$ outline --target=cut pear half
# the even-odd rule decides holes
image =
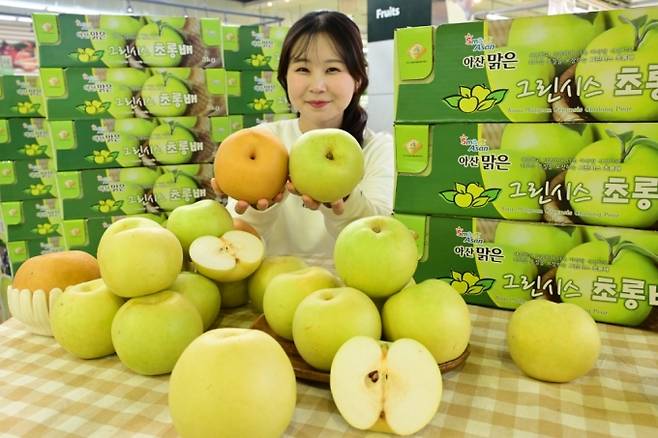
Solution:
[[[417,341],[406,338],[390,343],[375,340],[369,337],[357,336],[344,343],[335,355],[330,372],[330,387],[333,399],[340,413],[347,423],[358,429],[390,432],[400,435],[408,435],[416,433],[428,424],[436,413],[439,406],[442,392],[442,382],[440,369],[429,350]]]
[[[207,277],[216,281],[226,282],[239,281],[249,276],[257,269],[264,257],[264,244],[259,238],[248,232],[237,230],[232,230],[225,233],[220,237],[212,236],[201,236],[194,240],[190,246],[189,251],[190,257],[198,272]]]

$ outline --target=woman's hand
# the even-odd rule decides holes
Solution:
[[[246,210],[250,207],[254,208],[261,211],[266,209],[281,201],[283,197],[285,189],[285,185],[280,192],[272,199],[270,200],[263,198],[258,200],[255,204],[251,204],[244,200],[237,200],[235,207],[235,212],[239,214],[244,214]],[[222,192],[217,185],[214,176],[211,180],[211,185],[215,193],[219,196],[223,198],[227,198],[229,196]]]
[[[307,195],[299,193],[295,188],[292,182],[289,180],[286,184],[286,189],[291,193],[301,197],[302,200],[305,207],[313,210],[317,210],[322,204],[326,207],[331,209],[336,215],[341,215],[344,211],[344,203],[347,198],[338,200],[334,202],[330,203],[322,203],[314,199]]]

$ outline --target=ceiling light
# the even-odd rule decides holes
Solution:
[[[273,5],[271,1],[268,1],[267,4],[268,7],[272,7],[272,5]]]
[[[36,3],[24,1],[2,0],[0,2],[0,6],[2,6],[22,9],[39,10],[45,10],[45,5],[40,3]]]
[[[509,17],[502,15],[501,15],[494,13],[489,13],[486,15],[486,19],[491,20],[499,20],[508,19]]]

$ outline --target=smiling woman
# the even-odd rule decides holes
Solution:
[[[292,255],[302,258],[311,265],[318,265],[333,269],[333,252],[336,236],[347,224],[361,217],[392,214],[394,174],[394,150],[392,138],[386,133],[377,134],[366,128],[367,114],[358,102],[368,83],[361,33],[357,25],[346,15],[333,11],[316,11],[305,15],[291,27],[282,45],[277,79],[285,89],[288,99],[297,112],[299,118],[260,125],[256,129],[273,133],[285,146],[288,153],[304,134],[314,131],[313,142],[318,150],[324,151],[345,149],[331,147],[337,140],[336,130],[341,130],[355,145],[356,153],[347,154],[349,159],[341,160],[334,154],[310,154],[296,163],[306,177],[305,185],[297,187],[290,176],[286,185],[275,196],[256,200],[229,198],[229,210],[241,215],[244,220],[254,226],[266,242],[267,255]],[[342,174],[352,188],[338,197],[324,197],[317,194],[330,192],[335,189],[333,180],[324,175]]]

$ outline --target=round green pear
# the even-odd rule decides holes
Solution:
[[[113,138],[107,141],[106,146],[110,152],[117,152],[116,162],[122,167],[140,166],[142,164],[142,160],[136,151],[138,151],[140,144],[139,140],[135,137],[131,135],[119,134],[117,138]]]
[[[404,338],[411,338],[421,343],[431,352],[437,363],[447,362],[460,356],[465,350],[468,345],[471,333],[471,324],[469,311],[465,302],[459,293],[449,285],[441,280],[429,279],[418,284],[409,286],[387,299],[382,311],[382,317],[384,334],[386,339],[393,341]]]
[[[131,370],[141,375],[157,375],[171,372],[178,359],[188,345],[203,333],[203,321],[196,307],[180,293],[169,290],[159,292],[130,299],[119,309],[112,323],[112,340],[118,356],[122,363]]]
[[[230,282],[217,282],[220,290],[222,305],[223,308],[233,308],[243,306],[249,302],[249,295],[247,287],[247,279]]]
[[[348,340],[356,336],[367,336],[378,340],[381,336],[382,324],[380,315],[375,305],[369,297],[359,290],[349,287],[337,287],[317,290],[304,298],[298,305],[294,313],[292,328],[294,344],[303,360],[316,369],[329,372],[333,358],[340,347]]]
[[[211,199],[204,199],[194,203],[177,207],[170,214],[167,223],[167,228],[174,233],[181,243],[184,251],[188,251],[190,244],[198,237],[209,235],[219,237],[227,231],[233,229],[233,221],[228,211],[223,205],[216,201]]]
[[[199,274],[185,271],[180,273],[169,289],[180,293],[188,299],[198,310],[203,322],[203,328],[205,332],[215,321],[219,314],[221,306],[221,297],[218,286],[214,282]]]
[[[134,118],[128,119],[120,119],[114,120],[114,130],[120,134],[125,134],[133,136],[139,139],[148,139],[152,131],[157,125],[156,119]]]
[[[156,181],[162,174],[161,168],[136,167],[131,168],[124,168],[119,171],[119,180],[124,183],[138,185],[144,189],[151,189],[154,185]]]
[[[649,286],[658,284],[658,267],[656,267],[656,256],[638,246],[624,242],[616,242],[611,239],[593,241],[581,244],[567,253],[556,273],[556,280],[561,286],[561,301],[575,304],[583,308],[598,321],[623,325],[636,326],[642,323],[652,310],[649,300]],[[639,295],[642,299],[636,301],[635,305],[619,297],[625,284],[636,284],[640,282]],[[596,288],[608,289],[612,284],[613,294],[606,294],[612,301],[600,301],[605,294],[595,294]]]
[[[128,39],[134,39],[138,31],[143,25],[143,21],[140,19],[135,17],[124,15],[101,15],[99,23],[101,28],[112,30],[117,33]]]
[[[311,130],[303,134],[291,147],[289,161],[289,171],[290,179],[298,192],[307,195],[320,202],[331,203],[342,199],[351,194],[364,175],[364,160],[361,147],[354,137],[344,130],[331,128]]]
[[[596,142],[582,149],[575,157],[572,168],[567,171],[565,179],[566,187],[570,187],[574,194],[569,202],[575,214],[588,224],[642,228],[652,227],[658,220],[658,202],[654,200],[641,201],[633,198],[632,194],[641,178],[649,178],[656,175],[649,170],[658,168],[658,144],[642,137],[633,137],[629,136],[617,136]],[[628,186],[626,196],[616,191],[616,196],[609,194],[610,179],[615,179]],[[575,187],[583,187],[586,191],[575,194]]]
[[[198,187],[197,182],[192,178],[182,173],[176,172],[166,172],[155,181],[153,188],[153,192],[157,203],[164,211],[172,211],[178,207],[185,205],[195,203],[194,192]]]
[[[298,305],[306,297],[317,290],[333,288],[340,285],[338,279],[330,272],[323,268],[315,266],[289,272],[282,273],[274,277],[267,286],[263,299],[263,311],[268,324],[277,335],[289,340],[293,340],[292,328],[294,315]]]
[[[263,298],[268,284],[278,275],[282,273],[294,271],[307,267],[307,264],[300,258],[293,256],[271,256],[265,258],[259,267],[249,278],[247,287],[252,306],[258,312],[263,312]]]
[[[126,67],[122,68],[114,68],[106,70],[106,80],[111,83],[125,86],[134,91],[139,91],[145,82],[151,75],[150,71]]]
[[[543,123],[539,124],[506,124],[502,135],[500,148],[505,151],[512,150],[518,151],[523,155],[537,158],[546,169],[557,170],[568,168],[569,163],[582,148],[593,142],[593,130],[591,125],[577,124],[566,124]]]
[[[582,14],[561,14],[543,17],[540,22],[532,18],[518,18],[513,21],[509,31],[507,43],[509,47],[517,48],[521,47],[538,52],[545,52],[564,68],[573,64],[573,59],[577,59],[590,41],[596,36],[605,30],[605,18],[603,14],[588,15]]]
[[[145,105],[152,116],[161,117],[170,117],[181,116],[187,111],[187,106],[183,100],[185,95],[189,93],[188,89],[184,82],[177,78],[166,74],[159,73],[152,76],[145,81],[142,90],[142,96]],[[175,99],[180,97],[180,102],[175,104]]]
[[[113,191],[111,192],[112,196],[115,201],[123,201],[120,210],[127,215],[132,215],[145,212],[145,206],[142,201],[144,194],[144,189],[139,185],[131,183],[123,183],[123,186],[121,190]]]
[[[569,250],[582,243],[582,236],[581,227],[569,226],[556,226],[540,223],[509,222],[505,221],[499,223],[496,228],[494,241],[496,245],[503,245],[527,254],[534,260],[536,264],[547,268],[556,267]]]
[[[588,78],[592,77],[600,86],[596,88],[602,93],[581,93],[580,99],[586,111],[598,120],[607,121],[653,121],[658,120],[658,91],[641,89],[639,94],[622,95],[616,91],[620,73],[624,68],[637,69],[639,74],[647,74],[650,64],[655,64],[655,55],[658,44],[658,28],[645,29],[632,23],[628,23],[613,27],[597,36],[587,47],[587,53],[594,53],[601,50],[608,52],[615,51],[626,54],[621,59],[609,60],[605,62],[579,62],[576,69],[576,77]]]
[[[556,303],[545,300],[533,300],[523,304],[513,312],[507,328],[507,344],[512,360],[526,375],[539,380],[551,382],[568,382],[586,374],[593,368],[599,356],[601,343],[597,325],[588,313],[578,306],[567,303]]]
[[[113,318],[124,302],[124,300],[111,292],[101,278],[68,287],[55,301],[50,313],[50,321],[54,338],[64,349],[79,358],[88,359],[102,357],[114,353],[111,336],[111,327]]]
[[[135,45],[142,60],[148,65],[152,67],[175,67],[181,64],[182,56],[178,50],[179,47],[184,44],[184,40],[180,33],[170,26],[167,25],[151,23],[141,28],[136,37]],[[177,49],[172,54],[165,49],[171,45]],[[158,47],[163,47],[162,54]]]
[[[166,123],[157,127],[153,130],[149,139],[149,147],[152,155],[160,164],[182,164],[190,161],[193,155],[191,148],[191,144],[196,141],[194,135],[185,128],[176,124],[170,124]],[[187,144],[187,148],[182,146]]]
[[[532,220],[537,221],[541,219],[543,212],[539,196],[531,196],[531,188],[537,191],[541,190],[546,178],[546,174],[540,163],[532,157],[525,156],[518,151],[501,149],[483,152],[479,155],[492,155],[496,157],[500,155],[507,155],[509,163],[506,170],[498,169],[494,166],[485,169],[484,160],[480,160],[481,173],[484,186],[487,190],[496,189],[500,190],[497,197],[492,203],[502,218],[517,220]]]
[[[492,260],[481,260],[476,257],[476,264],[480,280],[494,280],[487,292],[490,298],[498,308],[515,309],[525,302],[531,299],[534,287],[529,287],[537,281],[538,273],[537,267],[530,257],[524,255],[515,247],[502,244],[486,243],[478,246],[492,250],[497,247],[502,250],[502,257],[499,262]]]
[[[125,49],[126,43],[125,39],[119,34],[112,31],[100,28],[97,32],[105,34],[104,38],[100,39],[91,38],[90,41],[94,50],[103,52],[100,59],[107,67],[116,68],[125,66],[128,61],[124,54],[120,52]]]
[[[103,102],[109,102],[110,105],[107,111],[111,116],[118,119],[123,118],[129,118],[134,116],[134,111],[131,105],[133,95],[131,89],[126,86],[118,84],[112,84],[110,91],[98,91],[98,97]]]

